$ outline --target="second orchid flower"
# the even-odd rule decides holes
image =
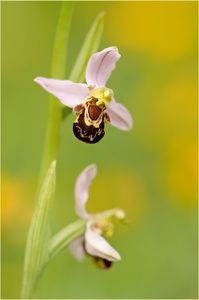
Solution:
[[[118,208],[111,210],[106,211],[96,214],[90,214],[87,212],[85,207],[88,199],[89,193],[89,189],[92,181],[96,175],[97,169],[95,165],[91,165],[84,169],[78,177],[76,181],[75,188],[75,205],[76,213],[83,219],[87,220],[86,230],[85,234],[81,236],[75,240],[71,243],[70,248],[73,254],[78,260],[82,260],[85,253],[94,258],[94,260],[97,266],[103,269],[107,269],[111,267],[113,261],[117,261],[121,259],[119,254],[102,236],[104,233],[108,236],[112,235],[113,231],[113,225],[111,221],[111,217],[115,217],[118,219],[125,219],[125,212]]]

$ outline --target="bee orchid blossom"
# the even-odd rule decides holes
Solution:
[[[86,230],[85,234],[79,237],[72,242],[70,246],[71,251],[75,257],[77,259],[81,261],[84,257],[85,253],[93,257],[95,262],[97,266],[103,269],[107,269],[111,267],[112,262],[120,260],[121,258],[118,252],[110,246],[110,244],[101,236],[105,232],[109,237],[113,232],[113,225],[110,221],[110,217],[111,216],[107,217],[107,211],[102,213],[96,214],[89,214],[86,210],[85,206],[87,202],[88,198],[89,190],[91,183],[97,172],[97,169],[95,165],[90,165],[80,174],[76,181],[75,188],[75,209],[77,214],[83,219],[87,220]],[[124,211],[120,209],[115,209],[115,216],[119,219],[123,219],[125,215]]]
[[[115,67],[116,63],[119,59],[120,55],[116,47],[110,47],[92,55],[88,62],[86,72],[86,80],[87,84],[81,83],[76,83],[66,80],[51,79],[42,77],[38,77],[34,80],[43,87],[47,91],[56,97],[65,105],[72,108],[77,117],[73,124],[73,132],[76,138],[86,143],[93,144],[101,140],[105,133],[104,124],[109,123],[122,130],[130,130],[132,127],[132,117],[126,108],[122,105],[116,102],[113,96],[113,91],[105,86],[107,81]]]

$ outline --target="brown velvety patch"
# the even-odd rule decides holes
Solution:
[[[94,127],[96,126],[90,125],[86,125],[84,118],[85,108],[83,111],[76,120],[73,124],[73,132],[75,137],[85,143],[93,144],[96,143],[101,140],[104,135],[105,135],[104,126],[104,115],[100,124],[99,128]]]
[[[92,120],[97,120],[99,116],[102,111],[97,105],[89,105],[89,110],[88,108],[89,115]]]

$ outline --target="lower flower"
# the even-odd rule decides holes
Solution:
[[[106,211],[102,213],[96,214],[89,214],[86,210],[85,206],[87,202],[88,198],[89,191],[90,185],[93,179],[96,175],[97,170],[95,165],[90,165],[80,174],[76,181],[75,190],[75,197],[76,211],[78,215],[82,218],[87,220],[86,233],[72,242],[70,246],[70,250],[77,259],[81,261],[84,257],[85,253],[93,257],[94,262],[99,268],[104,269],[109,269],[111,266],[113,261],[117,261],[121,260],[119,253],[106,241],[102,235],[106,234],[107,236],[111,236],[113,232],[113,225],[111,221],[110,215],[107,217]],[[114,215],[119,219],[124,219],[125,215],[124,211],[120,209],[116,209]]]

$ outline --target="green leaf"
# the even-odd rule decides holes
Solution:
[[[40,191],[36,209],[31,223],[29,231],[27,240],[25,260],[24,267],[24,273],[22,289],[22,298],[28,299],[31,296],[38,277],[45,265],[48,260],[48,247],[50,230],[49,229],[49,220],[51,209],[53,197],[54,197],[56,177],[56,161],[53,161],[49,168],[42,187]]]
[[[73,69],[71,74],[69,77],[70,80],[74,82],[83,82],[85,75],[86,67],[89,59],[91,55],[97,51],[100,41],[104,25],[104,17],[105,13],[101,12],[96,18],[90,30],[87,35],[83,45],[81,49]]]

